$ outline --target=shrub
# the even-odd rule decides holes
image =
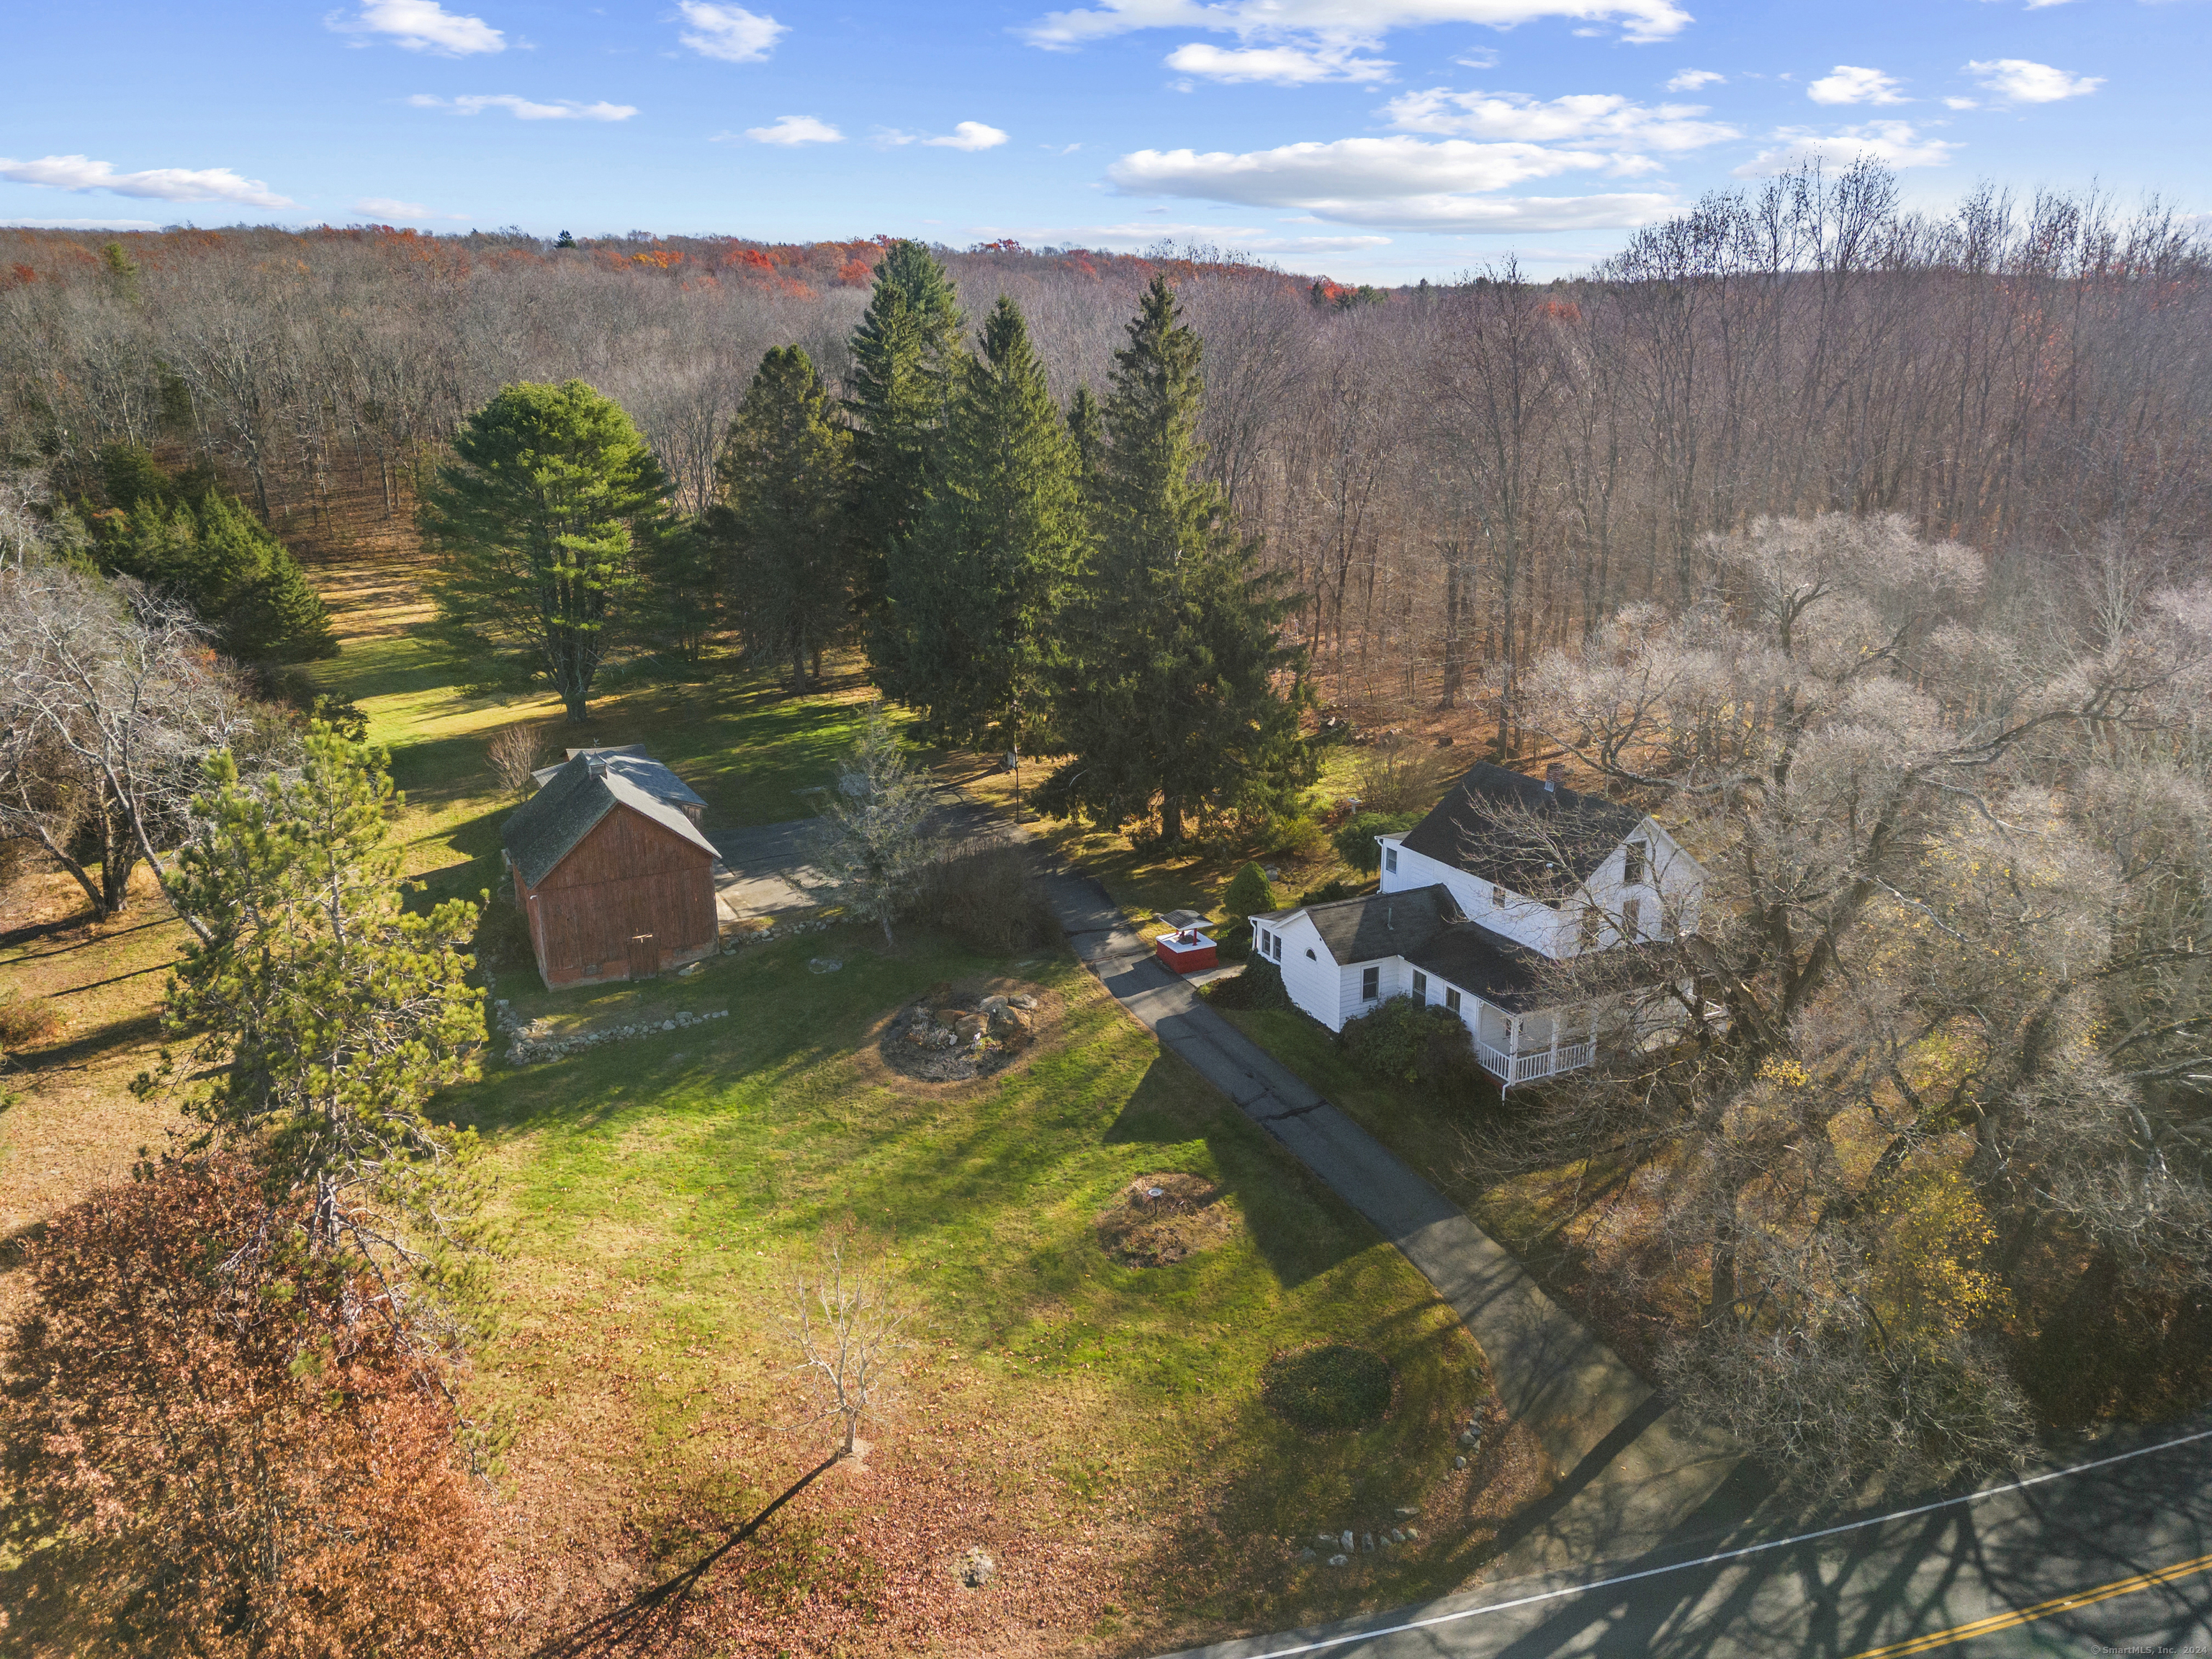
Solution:
[[[1436,1004],[1425,1005],[1403,995],[1386,1000],[1375,1012],[1346,1022],[1338,1042],[1358,1068],[1380,1079],[1400,1082],[1431,1080],[1443,1074],[1455,1054],[1472,1054],[1471,1033],[1458,1017]]]
[[[491,890],[488,902],[483,906],[470,950],[480,965],[497,969],[520,968],[534,963],[534,953],[526,918],[514,896],[511,883],[502,877]]]
[[[1327,883],[1302,893],[1297,902],[1301,907],[1329,902],[1354,896],[1356,890],[1350,884],[1339,878],[1333,878]]]
[[[1279,1415],[1298,1426],[1319,1432],[1358,1428],[1381,1420],[1388,1413],[1394,1390],[1394,1376],[1388,1361],[1372,1351],[1344,1344],[1327,1344],[1273,1356],[1262,1370],[1262,1399]]]
[[[1273,964],[1261,961],[1249,961],[1239,974],[1214,980],[1203,988],[1201,994],[1217,1007],[1236,1010],[1289,1009],[1292,1005],[1285,988],[1279,971]]]
[[[1231,882],[1223,902],[1224,909],[1232,916],[1243,919],[1273,911],[1277,908],[1273,893],[1265,872],[1258,864],[1247,862]]]
[[[1320,857],[1328,845],[1328,832],[1311,815],[1302,814],[1279,819],[1271,826],[1267,849],[1293,861],[1309,862]]]
[[[1233,917],[1231,921],[1215,928],[1213,933],[1219,959],[1225,962],[1239,962],[1246,960],[1250,953],[1253,931],[1249,921]]]
[[[1357,792],[1364,809],[1382,813],[1425,812],[1440,796],[1451,765],[1448,757],[1434,749],[1424,749],[1397,735],[1384,735],[1364,749],[1356,765]]]
[[[1329,839],[1343,862],[1364,875],[1375,875],[1380,869],[1381,850],[1375,838],[1379,835],[1406,830],[1421,820],[1422,813],[1363,811],[1341,825]]]
[[[922,924],[938,928],[971,948],[988,953],[1007,955],[1049,945],[1057,937],[1057,929],[1030,857],[1018,846],[999,845],[959,853],[934,865],[921,877],[912,913]]]
[[[25,998],[12,988],[0,992],[0,1058],[44,1044],[55,1036],[62,1024],[59,1015],[45,1001]]]
[[[64,1211],[31,1247],[32,1306],[0,1354],[0,1497],[51,1541],[20,1557],[0,1583],[18,1637],[67,1617],[70,1653],[299,1659],[342,1653],[430,1656],[480,1651],[486,1637],[487,1512],[454,1455],[454,1415],[425,1358],[371,1310],[380,1296],[354,1260],[301,1248],[301,1204],[270,1205],[255,1171],[240,1161],[166,1164]]]

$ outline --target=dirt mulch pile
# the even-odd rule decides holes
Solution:
[[[968,981],[957,984],[940,982],[918,1000],[900,1010],[885,1026],[878,1043],[878,1054],[887,1065],[904,1076],[928,1082],[957,1082],[992,1076],[1026,1054],[1056,1012],[1056,1003],[1035,988],[1012,981]]]
[[[1134,1267],[1165,1267],[1222,1242],[1237,1228],[1236,1212],[1222,1202],[1225,1192],[1202,1177],[1188,1173],[1170,1172],[1141,1176],[1126,1188],[1115,1204],[1100,1215],[1096,1224],[1102,1247],[1120,1264]]]

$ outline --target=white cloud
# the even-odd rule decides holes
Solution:
[[[1503,29],[1549,17],[1612,24],[1631,40],[1654,40],[1674,35],[1691,21],[1690,15],[1669,0],[1102,0],[1095,7],[1050,13],[1020,31],[1031,44],[1051,49],[1071,49],[1085,42],[1150,28],[1182,28],[1233,33],[1244,40],[1304,35],[1326,42],[1372,44],[1393,29],[1440,24],[1471,24]]]
[[[1682,151],[1740,137],[1737,128],[1692,118],[1705,113],[1705,106],[1683,105],[1641,106],[1617,94],[1571,94],[1543,101],[1522,94],[1455,93],[1439,88],[1402,94],[1385,106],[1392,126],[1402,131],[1544,143],[1575,141],[1601,143],[1632,151],[1649,149]]]
[[[1666,90],[1676,92],[1696,92],[1707,85],[1724,84],[1727,77],[1719,72],[1693,69],[1679,72],[1665,83]]]
[[[151,230],[161,228],[155,221],[109,217],[82,218],[40,217],[0,218],[0,227],[70,229]]]
[[[1921,137],[1911,125],[1899,121],[1875,121],[1823,135],[1804,128],[1781,128],[1773,136],[1782,143],[1734,170],[1738,177],[1753,177],[1791,171],[1809,162],[1828,168],[1844,167],[1863,156],[1898,168],[1946,165],[1959,145],[1950,142]]]
[[[465,216],[435,211],[424,204],[398,199],[371,197],[358,198],[353,204],[355,210],[386,221],[414,221],[429,219],[462,220]]]
[[[783,115],[769,125],[746,129],[743,136],[755,142],[792,148],[810,143],[831,143],[842,142],[844,136],[837,127],[811,116]]]
[[[976,121],[965,120],[957,123],[951,134],[915,138],[899,134],[897,143],[919,143],[924,146],[949,148],[971,152],[982,150],[1006,143],[1009,135],[1003,131]]]
[[[1557,149],[1528,143],[1479,143],[1456,139],[1434,142],[1407,137],[1298,143],[1249,153],[1143,150],[1122,156],[1108,171],[1121,193],[1169,195],[1262,207],[1300,209],[1316,219],[1382,228],[1434,229],[1562,229],[1640,223],[1673,207],[1671,198],[1653,194],[1516,198],[1488,195],[1528,180],[1569,171],[1613,167],[1619,158],[1601,152]]]
[[[1943,100],[1947,107],[1955,111],[1972,110],[1980,107],[1978,101],[1971,98],[1954,96],[1947,96]]]
[[[111,163],[71,154],[22,161],[0,156],[0,179],[76,191],[106,191],[125,196],[176,201],[227,201],[255,206],[276,208],[295,206],[291,199],[270,191],[264,181],[244,179],[229,168],[192,169],[161,168],[118,173]]]
[[[464,95],[448,100],[428,94],[414,94],[408,101],[416,107],[447,108],[471,117],[489,109],[503,109],[522,120],[580,120],[613,122],[626,120],[639,112],[637,107],[602,101],[588,104],[569,99],[550,103],[525,99],[515,94]]]
[[[691,29],[680,34],[680,43],[703,56],[732,63],[756,62],[767,58],[780,37],[790,30],[772,17],[755,14],[741,7],[711,3],[707,0],[679,0],[679,9]]]
[[[988,240],[1011,237],[1030,247],[1051,246],[1089,247],[1105,251],[1141,251],[1167,240],[1185,247],[1194,245],[1250,253],[1306,254],[1355,252],[1390,245],[1392,238],[1382,234],[1285,235],[1257,227],[1147,221],[1143,222],[1065,227],[969,227],[977,236]]]
[[[1972,60],[1963,67],[1986,89],[2013,103],[2045,103],[2092,94],[2105,84],[2104,77],[2080,77],[2054,67],[2023,59]]]
[[[1815,102],[1830,105],[1874,104],[1895,104],[1906,101],[1895,78],[1875,69],[1838,64],[1828,75],[1813,81],[1807,88],[1808,96]]]
[[[1500,55],[1495,49],[1476,48],[1464,53],[1453,60],[1455,64],[1479,70],[1487,70],[1497,66]]]
[[[1231,82],[1261,82],[1281,86],[1296,86],[1326,82],[1373,82],[1389,79],[1389,62],[1360,55],[1361,47],[1349,43],[1300,45],[1293,44],[1230,49],[1203,43],[1190,43],[1178,48],[1164,60],[1169,68],[1210,80]]]
[[[369,0],[356,17],[347,19],[335,12],[325,17],[325,26],[336,32],[387,36],[404,49],[453,56],[500,52],[506,48],[502,32],[474,16],[447,13],[438,0]]]

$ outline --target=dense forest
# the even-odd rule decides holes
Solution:
[[[1459,282],[1382,292],[1287,273],[1216,250],[1164,248],[1146,258],[1000,245],[938,252],[972,322],[1002,294],[1018,303],[1054,399],[1104,382],[1141,289],[1164,272],[1203,346],[1205,468],[1299,601],[1291,625],[1325,701],[1407,705],[1510,696],[1519,670],[1628,602],[1679,600],[1699,579],[1698,540],[1767,514],[1900,512],[1925,535],[1963,540],[2002,569],[2057,558],[2089,586],[2150,580],[2112,568],[2172,560],[2212,526],[2212,268],[2202,237],[2156,204],[2124,215],[2101,199],[1977,192],[1941,217],[1907,210],[1891,175],[1869,165],[1718,196],[1633,236],[1620,255],[1581,278],[1530,283],[1508,261]],[[0,381],[8,450],[84,486],[104,445],[169,445],[211,461],[303,556],[379,528],[410,536],[416,491],[462,418],[508,383],[582,378],[635,417],[689,510],[714,498],[716,454],[767,348],[799,344],[834,397],[850,396],[851,342],[886,240],[797,246],[644,235],[562,246],[514,232],[448,238],[355,228],[167,231],[100,239],[47,230],[0,231]]]

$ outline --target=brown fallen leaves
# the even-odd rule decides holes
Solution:
[[[0,1584],[13,1651],[312,1658],[353,1654],[445,1655],[474,1651],[484,1628],[485,1511],[455,1460],[452,1413],[423,1359],[404,1352],[345,1262],[302,1253],[295,1215],[268,1202],[242,1164],[167,1164],[146,1179],[104,1188],[58,1216],[32,1248],[33,1298],[0,1357],[0,1464],[11,1545],[22,1561]]]

